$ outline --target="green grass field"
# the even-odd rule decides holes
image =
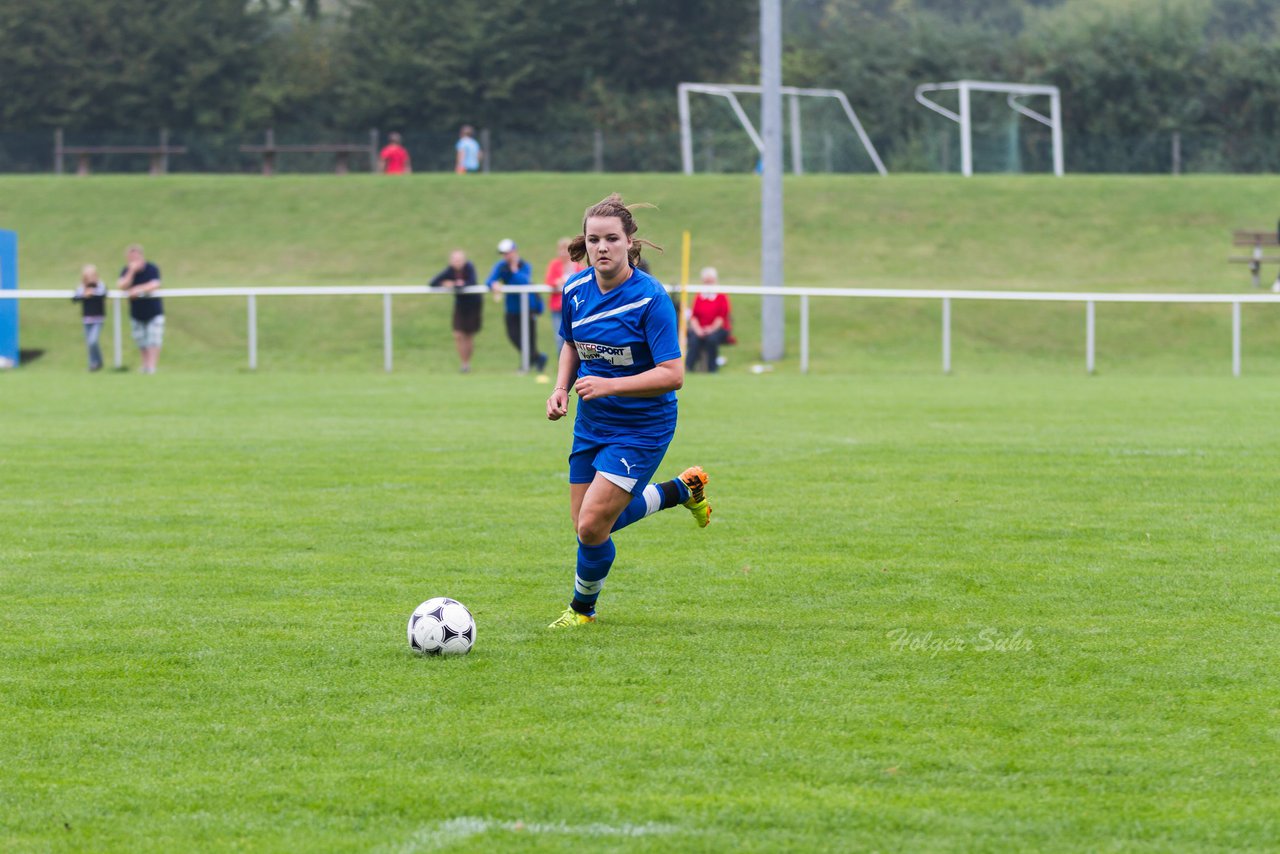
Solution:
[[[545,631],[570,592],[572,547],[564,467],[570,425],[542,419],[543,387],[519,378],[169,372],[155,377],[17,372],[4,378],[0,560],[0,834],[9,850],[556,850],[577,846],[632,850],[1265,850],[1277,839],[1277,649],[1276,384],[1265,379],[1159,378],[694,376],[683,391],[681,425],[664,470],[700,461],[713,473],[714,525],[700,532],[679,508],[625,530],[596,626],[565,635]],[[406,649],[403,623],[420,600],[445,593],[466,602],[478,618],[478,646],[463,660],[418,659]]]
[[[160,375],[85,373],[74,306],[60,301],[22,304],[22,345],[45,354],[0,378],[0,850],[110,851],[759,850],[1272,850],[1279,835],[1277,504],[1280,305],[1244,306],[1244,376],[1231,378],[1228,307],[1098,306],[1098,376],[1084,377],[1084,316],[1080,306],[955,304],[953,377],[939,375],[938,305],[900,301],[814,301],[812,374],[797,373],[794,303],[787,359],[758,376],[759,303],[736,301],[739,344],[720,376],[690,375],[664,477],[696,461],[711,471],[715,521],[702,531],[678,508],[622,531],[597,625],[565,635],[546,631],[571,592],[574,547],[565,466],[571,425],[544,421],[546,386],[517,375],[496,306],[488,308],[473,375],[457,376],[444,298],[396,299],[396,372],[382,373],[380,300],[355,297],[260,300],[260,371],[246,372],[243,301],[172,299]],[[499,236],[516,237],[539,269],[556,237],[575,228],[582,207],[613,189],[662,207],[641,215],[642,232],[669,247],[654,271],[676,277],[680,229],[694,232],[694,266],[717,264],[729,283],[756,277],[758,185],[749,176],[494,176],[473,181],[426,175],[399,182],[362,178],[0,178],[0,226],[20,232],[22,286],[70,289],[81,262],[114,269],[125,243],[143,241],[170,286],[423,283],[456,243],[486,266]],[[1273,223],[1279,178],[933,177],[789,179],[787,257],[793,285],[1250,293],[1246,271],[1226,264],[1231,229]],[[416,604],[437,594],[459,598],[477,615],[478,645],[462,660],[421,659],[408,652],[403,626]]]

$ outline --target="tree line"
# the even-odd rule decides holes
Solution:
[[[511,133],[532,134],[578,129],[675,134],[675,85],[682,80],[742,82],[758,81],[758,1],[749,0],[455,0],[205,0],[195,3],[136,0],[0,0],[0,131],[152,131],[164,127],[194,132],[257,133],[268,127],[341,131],[408,128],[450,131],[464,123]],[[1075,168],[1089,167],[1090,144],[1137,151],[1141,142],[1176,134],[1217,140],[1213,154],[1229,168],[1280,168],[1271,145],[1280,123],[1280,0],[813,0],[784,0],[784,82],[845,90],[892,169],[924,168],[950,130],[911,99],[918,83],[966,78],[1051,83],[1062,88],[1066,131]],[[703,120],[726,128],[735,125],[729,112],[707,110]],[[1007,113],[994,109],[980,121],[997,136]],[[1034,128],[1016,144],[1038,144]]]

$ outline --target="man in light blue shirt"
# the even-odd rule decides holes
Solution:
[[[456,154],[455,173],[460,174],[479,171],[483,154],[480,145],[474,138],[474,131],[471,125],[464,125],[460,131],[460,137],[455,146]]]

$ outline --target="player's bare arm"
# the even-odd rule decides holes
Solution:
[[[568,392],[572,385],[572,378],[576,375],[580,362],[580,358],[575,348],[566,342],[562,347],[558,365],[556,387],[548,399],[547,404],[547,419],[554,421],[567,415]]]
[[[573,388],[582,400],[590,400],[607,396],[634,397],[654,397],[683,388],[684,364],[683,359],[677,358],[656,364],[652,369],[636,375],[611,378],[586,376],[579,379]]]

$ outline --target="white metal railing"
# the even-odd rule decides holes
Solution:
[[[1241,375],[1241,305],[1247,303],[1267,303],[1280,305],[1280,296],[1262,293],[1226,294],[1101,293],[862,288],[715,286],[689,285],[689,293],[722,293],[735,295],[796,297],[800,302],[800,370],[805,373],[809,371],[810,298],[850,298],[940,300],[941,304],[941,371],[951,373],[952,301],[1055,302],[1083,303],[1085,310],[1085,368],[1090,374],[1096,369],[1096,303],[1223,304],[1231,305],[1232,333],[1231,351],[1233,376]],[[157,295],[167,298],[209,297],[243,297],[247,298],[249,367],[256,370],[258,346],[256,297],[382,295],[384,370],[393,370],[392,319],[392,297],[398,295],[449,296],[455,290],[417,286],[375,286],[337,285],[321,287],[248,287],[240,286],[160,290]],[[521,294],[521,361],[524,371],[530,367],[528,331],[529,293],[550,293],[547,285],[506,286],[503,292]],[[0,289],[0,299],[69,299],[69,290]],[[114,291],[108,295],[113,306],[113,349],[115,366],[122,365],[121,301],[126,298]],[[464,289],[464,293],[490,294],[486,287],[479,285]]]

